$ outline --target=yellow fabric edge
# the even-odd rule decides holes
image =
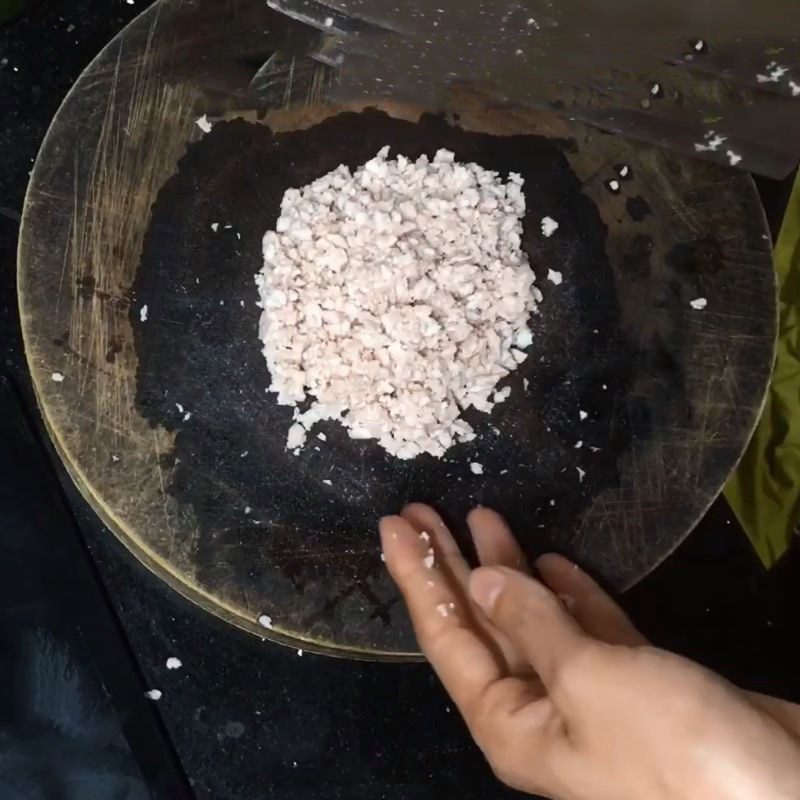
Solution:
[[[800,175],[797,176],[774,252],[774,261],[778,285],[779,330],[775,365],[763,413],[739,465],[726,484],[724,494],[762,561],[768,567],[774,564],[788,548],[794,530],[800,520]]]

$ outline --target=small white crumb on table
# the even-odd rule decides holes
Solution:
[[[62,383],[65,379],[63,374],[60,372],[56,371],[51,374],[51,378],[54,382],[58,383]]]
[[[303,649],[298,649],[297,651],[297,655],[298,657],[302,657],[304,654],[304,653]]]
[[[329,479],[323,479],[322,483],[328,486],[332,486],[332,481]]]
[[[151,700],[156,701],[160,700],[163,696],[163,691],[156,689],[152,689],[145,692],[146,697]]]
[[[258,624],[267,629],[272,629],[273,625],[272,617],[266,614],[261,614],[258,618]]]
[[[146,322],[148,318],[149,309],[147,304],[145,304],[141,307],[139,316],[142,323]]]
[[[580,449],[583,445],[583,441],[582,440],[578,440],[574,446],[576,449]]]
[[[325,433],[321,432],[318,432],[317,437],[318,440],[323,441],[327,441],[327,437]]]
[[[195,120],[195,124],[205,133],[209,133],[213,129],[213,124],[209,120],[207,114],[203,114],[203,115]]]
[[[559,227],[559,223],[549,216],[546,216],[541,219],[541,230],[544,237],[549,238]]]
[[[693,309],[698,310],[702,310],[706,308],[707,304],[707,298],[701,297],[690,301],[690,305]]]
[[[563,280],[562,272],[550,269],[548,271],[547,280],[556,285],[560,285]]]
[[[478,475],[484,475],[484,469],[483,465],[477,462],[472,462],[470,465],[470,469],[473,474]]]
[[[586,420],[588,416],[587,412],[583,410],[579,410],[579,419],[582,421]]]
[[[216,233],[219,229],[219,222],[215,222],[210,225],[211,230]]]
[[[576,467],[578,474],[579,483],[582,483],[586,473],[582,468],[578,467]]]
[[[179,669],[183,666],[182,662],[179,658],[175,657],[169,657],[166,661],[166,668],[169,670],[175,670]]]

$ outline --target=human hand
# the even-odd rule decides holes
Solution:
[[[442,520],[431,508],[414,503],[399,516],[383,518],[380,527],[386,563],[405,598],[421,646],[498,777],[512,787],[559,800],[742,800],[800,798],[800,743],[782,723],[792,705],[743,692],[715,674],[683,658],[649,646],[615,602],[584,572],[561,556],[545,555],[535,563],[541,581],[530,576],[519,547],[501,517],[485,508],[473,511],[467,518],[482,568],[471,570]],[[771,713],[778,703],[783,713]]]

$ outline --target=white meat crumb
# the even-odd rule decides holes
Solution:
[[[317,433],[317,437],[320,441],[324,441],[323,442],[327,440],[327,437],[325,433],[321,432]]]
[[[182,662],[179,658],[175,657],[169,657],[166,661],[166,668],[169,670],[175,670],[179,669],[183,666]]]
[[[212,129],[213,125],[208,119],[207,113],[195,120],[195,124],[205,133],[209,133]]]
[[[428,552],[423,559],[424,566],[428,569],[432,569],[434,565],[435,561],[435,555],[433,549],[429,548]]]
[[[579,410],[579,419],[582,421],[586,420],[588,416],[588,413],[583,410]]]
[[[773,61],[766,65],[766,74],[757,74],[756,77],[758,83],[779,82],[788,71],[787,67],[778,65],[776,61]]]
[[[388,146],[353,173],[343,165],[301,189],[290,188],[283,197],[280,218],[263,239],[264,267],[256,277],[262,309],[259,333],[278,404],[294,405],[311,399],[310,408],[290,428],[287,449],[303,447],[306,432],[319,420],[332,419],[344,425],[352,439],[374,439],[396,458],[409,459],[426,452],[440,458],[451,446],[476,438],[472,427],[460,415],[471,407],[486,414],[492,410],[494,387],[527,358],[523,348],[529,344],[528,320],[541,296],[521,244],[525,199],[520,176],[512,172],[506,180],[476,164],[457,164],[452,153],[441,149],[433,159],[388,158]]]
[[[550,269],[548,271],[547,280],[551,282],[555,285],[560,285],[563,280],[562,272]]]
[[[442,603],[437,605],[436,609],[439,614],[443,617],[448,617],[449,614],[447,605]]]
[[[148,318],[148,306],[149,305],[145,304],[141,307],[139,316],[142,323],[146,322]]]
[[[152,701],[157,701],[161,699],[163,695],[162,691],[156,689],[152,689],[145,692],[145,696],[149,699],[154,700]]]
[[[690,301],[690,305],[693,309],[698,310],[703,310],[707,305],[707,298],[701,297]]]
[[[431,538],[429,533],[425,531],[421,531],[419,534],[419,538],[427,543],[431,542]]]
[[[306,441],[306,430],[301,423],[294,423],[289,430],[286,443],[286,449],[290,450],[294,450],[303,446]]]
[[[550,217],[546,216],[541,219],[541,230],[544,237],[548,238],[559,228],[559,223]]]
[[[477,462],[472,462],[470,465],[470,469],[473,474],[478,475],[484,475],[484,469],[483,465]]]
[[[700,152],[712,152],[717,151],[721,144],[723,144],[728,138],[720,135],[711,130],[704,135],[704,142],[694,144],[695,151]]]
[[[54,372],[51,374],[51,378],[54,382],[58,383],[62,383],[65,379],[64,375],[60,372]]]
[[[258,618],[258,624],[267,629],[272,629],[273,625],[272,617],[266,614],[261,614]]]
[[[502,403],[507,400],[511,393],[511,386],[507,386],[502,389],[495,391],[492,397],[492,402],[496,404]]]

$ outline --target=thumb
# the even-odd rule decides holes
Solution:
[[[540,582],[517,571],[502,567],[477,569],[471,574],[469,587],[472,598],[497,628],[504,633],[534,669],[548,690],[552,689],[560,669],[586,641],[585,635],[552,592]]]

